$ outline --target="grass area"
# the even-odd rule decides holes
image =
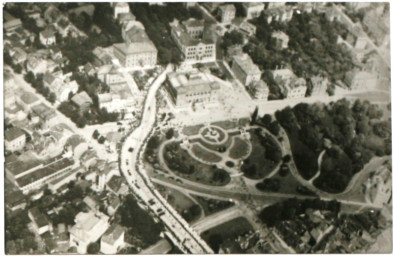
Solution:
[[[200,138],[195,139],[191,140],[190,139],[190,143],[198,143],[202,145],[204,147],[214,151],[218,151],[220,147],[225,149],[225,151],[228,150],[231,145],[232,139],[230,135],[227,140],[220,144],[214,145],[211,144],[206,142]]]
[[[192,151],[195,155],[196,157],[202,159],[200,160],[206,161],[212,163],[217,163],[221,161],[222,159],[221,157],[216,154],[212,152],[208,151],[198,144],[194,144],[193,146],[192,144]]]
[[[351,96],[359,98],[361,100],[368,100],[372,102],[378,101],[385,102],[389,102],[391,101],[391,97],[390,93],[387,93],[379,91],[375,91],[373,92],[365,92],[353,94],[349,95]]]
[[[255,130],[250,130],[251,138],[250,140],[252,145],[252,150],[248,158],[244,160],[244,164],[242,165],[241,169],[244,173],[245,177],[253,179],[259,179],[263,178],[273,171],[279,163],[280,159],[281,152],[279,146],[275,147],[270,146],[269,150],[267,141],[272,145],[276,145],[276,143],[270,135],[266,135],[266,139],[262,142],[262,135],[256,134]],[[272,154],[275,154],[277,159],[274,162]]]
[[[214,165],[210,165],[204,164],[195,159],[185,150],[180,147],[180,142],[173,142],[166,145],[163,152],[165,161],[168,167],[178,175],[182,177],[196,182],[200,182],[204,184],[221,186],[226,184],[230,181],[230,177],[227,172],[223,170],[218,168]]]
[[[207,216],[228,208],[234,205],[234,203],[229,201],[220,200],[209,198],[197,196],[192,196],[196,199],[203,209],[206,217]]]
[[[220,121],[212,123],[212,125],[215,125],[220,127],[226,130],[233,129],[237,127],[238,127],[238,123],[233,121],[227,120],[223,121]]]
[[[229,152],[229,156],[234,159],[241,159],[245,157],[250,149],[250,147],[248,143],[244,140],[238,137],[233,137],[234,141],[232,146]]]
[[[224,223],[202,233],[201,237],[205,240],[212,249],[217,253],[220,246],[223,242],[227,240],[234,239],[239,236],[247,233],[254,230],[253,228],[246,218],[240,217]]]
[[[289,194],[299,194],[301,193],[297,192],[297,187],[301,185],[294,176],[290,173],[283,177],[279,175],[279,172],[272,177],[272,179],[278,179],[280,183],[280,187],[278,191],[277,190],[278,193]]]
[[[200,129],[205,125],[201,124],[200,125],[190,126],[184,127],[182,131],[186,136],[191,136],[196,135],[198,134]]]

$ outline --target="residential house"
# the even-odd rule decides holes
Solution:
[[[40,235],[44,234],[46,232],[51,232],[52,230],[52,225],[46,216],[42,213],[41,213],[37,207],[35,207],[28,210],[28,215],[30,219],[33,223],[33,226],[36,232]]]
[[[285,23],[285,22],[289,22],[292,18],[293,14],[293,10],[291,6],[286,6],[283,8],[269,9],[264,11],[265,17],[268,24],[269,24],[273,21]]]
[[[129,68],[144,67],[152,67],[156,65],[157,61],[157,54],[158,52],[155,46],[152,42],[147,42],[143,43],[135,43],[125,44],[127,43],[114,44],[114,54],[116,58],[118,58],[122,66]]]
[[[201,38],[204,30],[204,20],[197,20],[193,18],[189,18],[189,19],[182,22],[182,24],[185,29],[186,33],[187,33],[194,39],[196,39]]]
[[[47,24],[52,24],[56,23],[58,19],[59,19],[63,16],[60,11],[60,10],[55,7],[55,6],[51,4],[45,11],[44,14],[44,19],[49,23]]]
[[[116,4],[115,2],[114,11],[114,18],[117,19],[119,14],[124,13],[129,13],[130,11],[129,4],[126,2],[117,2]]]
[[[236,56],[233,57],[232,65],[231,66],[232,70],[237,78],[246,86],[255,81],[259,81],[261,77],[261,73],[262,74],[257,65],[254,64],[252,60],[248,54],[244,53],[244,54]]]
[[[306,81],[304,78],[299,78],[289,69],[278,69],[280,70],[276,70],[272,71],[273,76],[275,81],[277,84],[281,89],[282,93],[285,97],[286,98],[296,98],[305,97],[306,91],[307,90]]]
[[[111,55],[107,52],[107,50],[101,47],[96,47],[92,52],[94,56],[93,64],[96,66],[99,66],[112,64],[112,59]]]
[[[25,62],[27,58],[27,54],[22,48],[18,47],[14,47],[13,49],[13,53],[11,55],[12,58],[14,63],[17,64],[21,64]]]
[[[55,110],[49,107],[42,103],[41,103],[37,105],[36,105],[31,108],[32,112],[33,113],[38,116],[40,121],[45,129],[46,129],[58,123],[57,115],[56,114]]]
[[[236,11],[235,6],[232,4],[227,4],[219,6],[218,11],[218,15],[220,16],[221,22],[226,24],[231,22],[235,17]]]
[[[242,3],[243,8],[246,14],[246,19],[248,20],[259,17],[261,12],[265,9],[265,3],[259,2],[251,2],[249,3]]]
[[[269,93],[269,89],[267,85],[263,80],[258,80],[260,81],[255,81],[250,84],[249,92],[250,92],[253,98],[262,101],[267,101],[268,99]]]
[[[118,208],[120,207],[121,203],[121,202],[118,196],[114,194],[111,193],[108,197],[107,202],[107,211],[110,216],[114,216]]]
[[[55,32],[52,26],[48,26],[46,29],[40,32],[39,37],[41,44],[48,46],[56,44],[56,41]]]
[[[287,49],[288,47],[289,38],[286,33],[285,33],[281,31],[274,31],[272,34],[272,38],[274,39],[274,43],[276,48],[281,50],[282,49]]]
[[[118,20],[119,24],[123,25],[129,23],[127,22],[135,21],[136,19],[136,17],[130,12],[128,13],[120,13],[118,16]]]
[[[35,55],[29,55],[27,59],[26,68],[28,72],[30,71],[35,75],[39,74],[40,73],[51,72],[58,66],[51,60],[46,60],[42,57]]]
[[[107,183],[106,185],[107,189],[111,191],[113,193],[118,196],[124,196],[128,194],[129,192],[129,188],[126,181],[124,177],[116,175],[113,175]]]
[[[26,141],[26,136],[23,130],[17,127],[13,127],[11,128],[6,130],[4,134],[4,140],[6,149],[12,151],[22,150],[25,145]]]
[[[369,72],[361,70],[351,70],[353,71],[348,71],[345,76],[344,83],[352,90],[366,90],[372,88],[376,88],[377,80],[377,75],[374,73]]]
[[[5,21],[3,24],[3,28],[5,29],[6,33],[12,32],[13,31],[23,26],[21,20],[14,17],[6,11],[4,9],[3,13],[3,17]]]
[[[171,35],[174,40],[176,44],[183,54],[186,62],[207,62],[216,60],[216,46],[214,41],[210,39],[206,38],[198,39],[192,38],[194,37],[187,32],[185,26],[180,24],[176,19],[174,22],[170,24],[171,28]]]
[[[237,29],[236,30],[244,35],[246,36],[244,37],[249,37],[255,35],[256,31],[256,26],[248,22],[245,18],[237,17],[232,22],[232,26],[230,27],[230,31],[231,30]]]
[[[119,173],[118,165],[114,162],[109,162],[102,160],[97,160],[95,164],[91,165],[90,170],[91,168],[91,170],[90,174],[86,176],[86,180],[91,180],[93,183],[92,188],[97,191],[103,191],[105,188],[107,183],[111,178],[113,176]]]
[[[167,79],[166,88],[168,92],[173,103],[178,107],[188,107],[194,104],[199,103],[216,103],[218,100],[218,92],[220,88],[218,82],[209,77],[207,74],[195,71],[187,73],[180,73],[174,72],[167,74]]]
[[[71,98],[71,101],[78,107],[81,112],[88,110],[93,103],[92,99],[89,96],[85,91],[80,92],[82,93],[77,94]]]
[[[17,190],[6,194],[5,199],[5,204],[9,210],[14,211],[25,208],[27,203],[25,197],[21,191]]]
[[[320,76],[313,76],[310,80],[310,84],[309,82],[310,88],[310,95],[313,96],[320,96],[327,95],[327,91],[328,85],[329,82],[327,78]]]
[[[124,245],[124,237],[125,231],[121,226],[117,224],[114,224],[105,232],[100,241],[100,251],[104,254],[116,254],[120,248]]]
[[[96,68],[89,62],[84,66],[84,70],[86,74],[86,75],[90,76],[94,76],[96,73]]]
[[[70,234],[70,246],[76,246],[78,254],[84,254],[87,252],[87,248],[90,243],[95,242],[102,236],[109,227],[109,222],[108,224],[109,217],[103,214],[90,211],[89,213],[82,212],[78,213],[75,218],[75,225],[69,230]]]
[[[34,93],[28,92],[23,92],[20,96],[20,97],[16,99],[17,104],[20,106],[27,112],[31,111],[31,108],[34,106],[38,105],[40,102],[38,98]]]

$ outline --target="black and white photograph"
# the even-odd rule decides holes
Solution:
[[[0,254],[12,255],[53,254],[148,254],[391,254],[393,250],[392,219],[392,172],[390,2],[244,2],[43,2],[33,1],[26,2],[2,2],[4,170],[3,175],[3,229]]]

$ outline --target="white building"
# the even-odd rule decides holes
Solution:
[[[43,45],[48,46],[56,44],[56,39],[54,30],[50,27],[47,27],[46,29],[40,32],[39,37],[40,41]]]
[[[268,99],[269,93],[269,89],[267,85],[263,80],[258,80],[260,81],[254,82],[252,83],[249,90],[254,98],[261,101],[267,101]]]
[[[242,5],[245,11],[247,20],[259,17],[261,13],[264,9],[265,8],[265,4],[260,2],[251,2],[249,3],[243,3]]]
[[[381,207],[390,203],[392,195],[392,182],[391,171],[385,167],[381,167],[369,178],[365,184],[366,190],[366,196],[369,201],[376,205]]]
[[[280,49],[287,49],[288,47],[289,38],[286,33],[285,33],[281,31],[274,31],[272,34],[272,38],[274,38],[275,42],[275,46]]]
[[[108,224],[109,217],[103,214],[99,213],[94,213],[92,210],[87,213],[83,212],[78,213],[75,218],[75,225],[69,230],[70,234],[70,246],[76,246],[78,254],[84,254],[87,252],[87,248],[90,243],[95,242],[102,236],[109,227],[109,222]]]
[[[226,23],[224,24],[230,23],[235,18],[236,10],[233,4],[228,4],[220,6],[219,5],[218,12],[218,13],[221,19],[221,23]]]
[[[145,42],[143,43],[137,42],[128,44],[124,43],[114,44],[114,54],[116,58],[118,58],[123,67],[128,67],[132,68],[141,67],[152,67],[156,65],[157,61],[157,54],[158,52],[155,46],[152,42]]]
[[[273,77],[278,86],[280,87],[283,94],[284,94],[285,98],[298,98],[305,97],[306,91],[307,90],[306,81],[304,78],[298,78],[291,70],[286,68],[287,69],[281,69],[272,71]]]
[[[124,234],[125,232],[123,228],[117,224],[113,224],[105,233],[101,238],[100,245],[100,251],[105,254],[116,254],[120,248],[124,245]]]
[[[369,72],[365,71],[354,70],[346,73],[344,81],[346,85],[348,85],[351,90],[365,90],[373,88],[376,88],[377,80],[377,75],[374,73]]]
[[[311,88],[310,92],[311,96],[326,95],[327,87],[328,89],[328,84],[329,82],[327,78],[324,78],[320,76],[315,76],[311,78],[310,83]]]
[[[47,232],[52,231],[52,225],[49,221],[47,217],[39,211],[37,207],[35,207],[28,210],[28,215],[33,224],[33,227],[38,234],[41,235]]]
[[[258,67],[258,66],[254,64],[252,60],[248,54],[244,53],[244,54],[238,56],[234,56],[233,59],[231,68],[237,78],[247,87],[250,83],[259,81],[261,77],[261,72]]]
[[[129,4],[126,2],[119,2],[115,4],[114,9],[114,18],[117,19],[119,14],[124,13],[129,13],[130,11]]]

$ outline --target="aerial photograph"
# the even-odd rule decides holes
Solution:
[[[392,158],[391,107],[390,2],[39,2],[28,2],[4,2],[2,6],[3,21],[4,223],[2,254],[14,255],[49,254],[308,254],[392,253]]]

